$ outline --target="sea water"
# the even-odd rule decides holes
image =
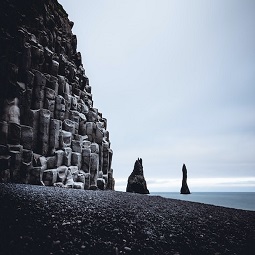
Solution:
[[[151,195],[156,195],[161,196],[166,198],[170,198],[182,200],[202,203],[209,204],[226,207],[246,210],[250,210],[255,211],[255,192],[196,192],[186,195],[181,194],[176,192],[151,192]]]

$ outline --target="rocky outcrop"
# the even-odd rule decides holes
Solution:
[[[77,52],[77,38],[72,33],[73,22],[68,19],[68,15],[56,0],[1,0],[0,9],[0,112],[0,182],[12,182],[86,189],[114,189],[114,181],[111,166],[113,152],[110,147],[109,133],[107,129],[107,121],[93,105],[90,83],[82,63],[81,53]]]
[[[149,189],[148,191],[146,181],[144,177],[143,170],[142,159],[137,158],[139,159],[135,162],[133,171],[131,174],[128,179],[128,183],[127,185],[126,192],[130,192],[144,194],[149,194]]]
[[[190,191],[187,184],[187,170],[185,164],[183,164],[182,171],[183,172],[182,185],[180,192],[182,194],[190,194]]]

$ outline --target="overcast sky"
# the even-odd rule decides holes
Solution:
[[[78,50],[82,53],[83,63],[92,88],[94,106],[107,118],[112,148],[114,152],[113,161],[114,176],[116,180],[116,190],[125,190],[128,176],[132,172],[135,160],[140,156],[143,160],[144,172],[149,191],[180,191],[183,163],[185,163],[188,171],[188,184],[191,191],[255,191],[255,0],[249,0],[200,0],[68,0],[59,0],[69,15],[70,20],[74,21],[73,33],[78,37]]]

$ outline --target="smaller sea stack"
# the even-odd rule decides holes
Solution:
[[[187,170],[185,164],[183,164],[182,171],[183,172],[182,185],[180,192],[182,194],[190,194],[190,191],[187,184]]]
[[[143,170],[142,159],[140,158],[137,159],[134,165],[134,169],[128,179],[128,183],[127,185],[126,192],[138,193],[143,194],[149,194],[149,190],[147,189],[147,185],[144,177]]]

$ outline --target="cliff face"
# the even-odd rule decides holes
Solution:
[[[142,160],[141,158],[139,159],[138,157],[138,160],[136,160],[133,171],[131,174],[128,179],[128,183],[127,185],[126,192],[130,192],[144,194],[149,194],[149,189],[148,191],[146,181],[144,177],[143,170]]]
[[[73,23],[68,19],[68,15],[56,0],[1,0],[0,7],[0,117],[0,182],[12,182],[51,185],[87,189],[114,189],[114,180],[112,174],[111,164],[113,152],[110,148],[109,132],[107,130],[107,121],[97,109],[93,107],[91,88],[82,63],[81,54],[76,51],[77,45],[77,38],[72,32]]]

